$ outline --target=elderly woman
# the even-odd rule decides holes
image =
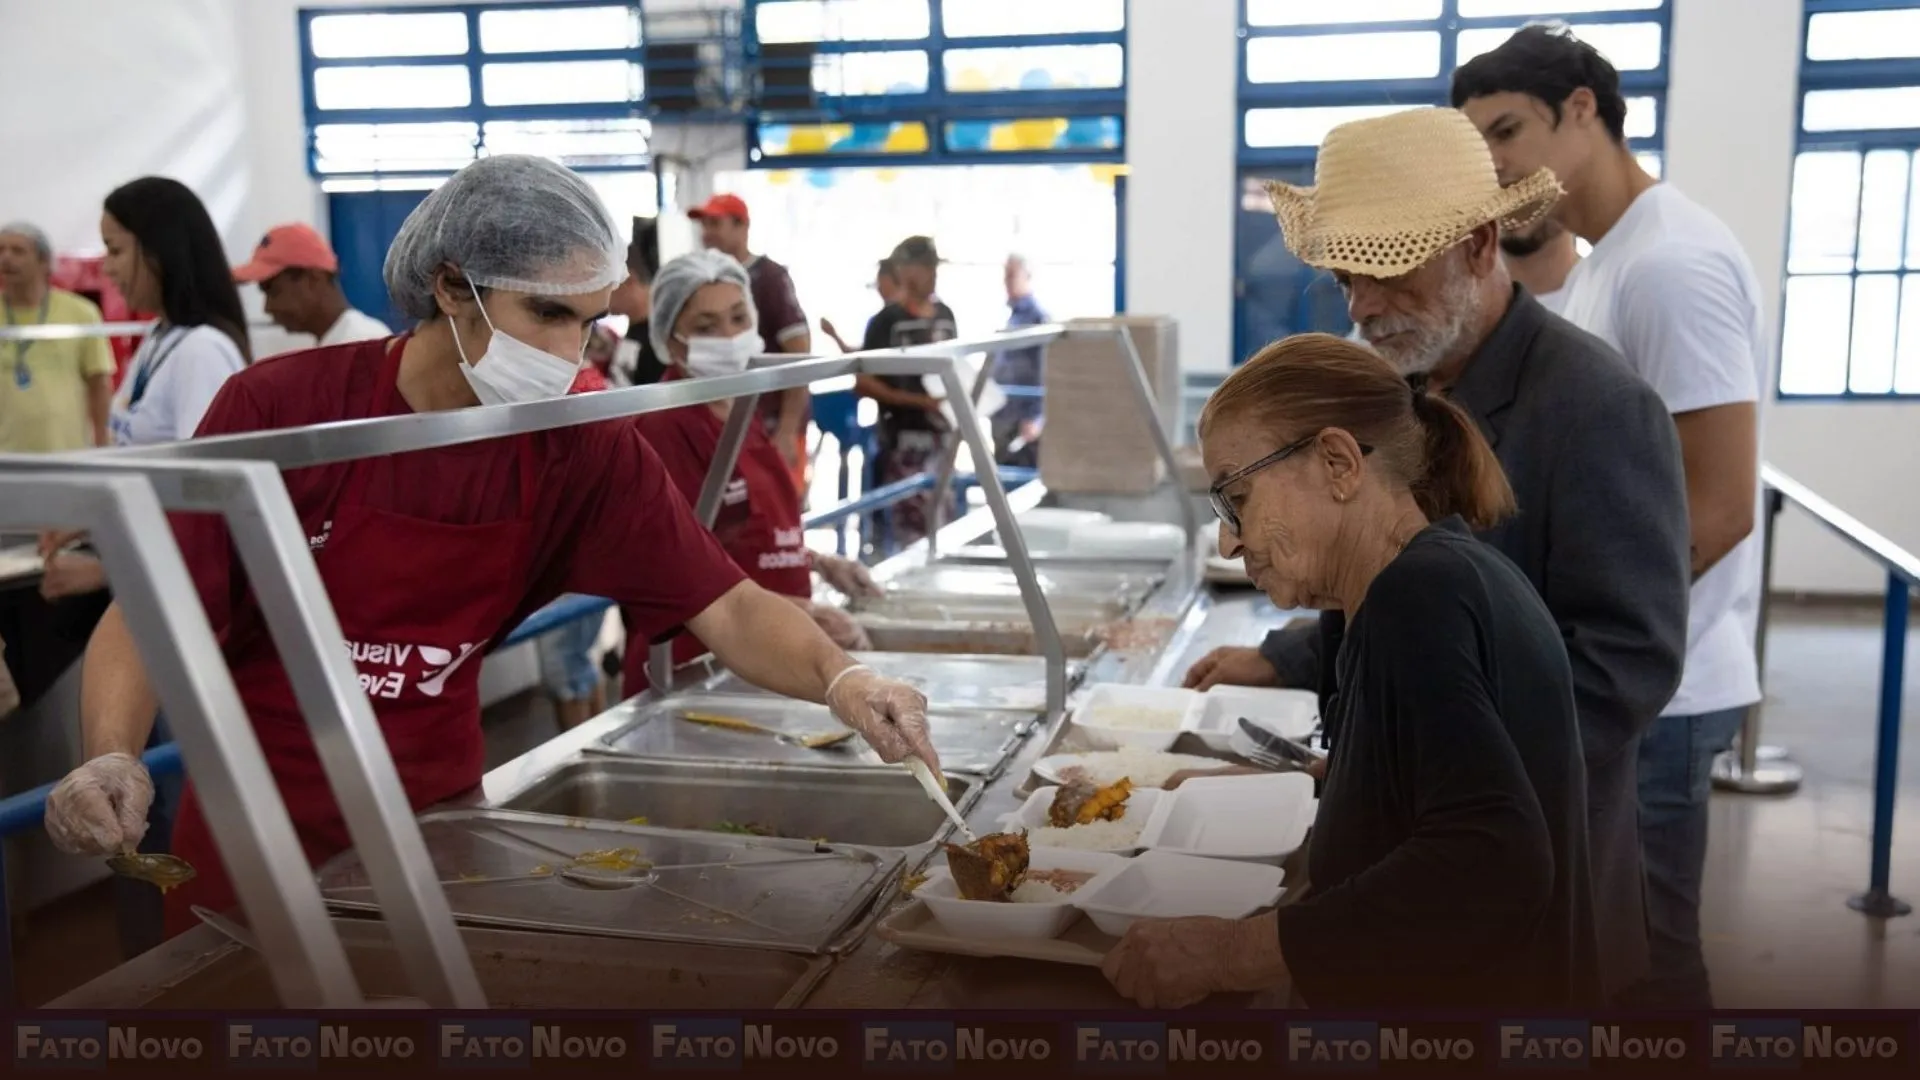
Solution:
[[[864,566],[850,560],[809,551],[804,545],[800,501],[782,455],[759,426],[750,424],[733,474],[725,489],[712,530],[726,551],[754,582],[797,605],[842,648],[868,648],[863,629],[842,609],[812,602],[812,572],[849,597],[879,592]],[[653,350],[668,363],[662,382],[741,373],[762,349],[747,272],[728,254],[708,248],[665,263],[653,280],[649,329]],[[672,481],[689,503],[695,502],[715,454],[730,399],[641,415],[639,428],[664,462]],[[625,667],[628,685],[642,685],[648,643],[644,637],[630,635]],[[708,651],[692,634],[681,634],[673,643],[676,664]]]
[[[1344,642],[1327,650],[1336,660],[1327,724],[1335,739],[1308,856],[1310,885],[1303,899],[1243,920],[1196,918],[1136,923],[1104,964],[1116,989],[1148,1007],[1182,1007],[1215,992],[1264,990],[1290,980],[1295,993],[1315,1008],[1434,1005],[1531,1007],[1585,1004],[1597,998],[1581,757],[1568,662],[1553,620],[1518,569],[1470,533],[1512,513],[1512,493],[1489,447],[1465,413],[1437,396],[1409,388],[1383,359],[1356,344],[1316,333],[1272,344],[1220,385],[1198,425],[1225,555],[1243,555],[1250,577],[1280,608],[1321,608],[1329,633],[1344,622]]]
[[[478,698],[482,655],[525,616],[566,591],[609,597],[638,615],[640,636],[663,639],[686,625],[743,677],[777,693],[825,703],[890,762],[916,755],[937,769],[920,693],[854,662],[793,605],[748,580],[693,517],[655,454],[631,422],[612,421],[289,471],[285,483],[405,791],[416,809],[461,796],[479,785],[485,757]],[[412,211],[388,252],[384,273],[391,298],[420,325],[410,335],[288,354],[228,379],[198,428],[203,436],[555,399],[578,377],[588,336],[625,272],[618,229],[596,194],[579,176],[542,158],[499,154],[466,166]],[[348,830],[260,611],[218,520],[189,514],[175,528],[249,719],[309,861],[317,864],[349,846]],[[91,640],[85,663],[82,723],[88,758],[49,795],[45,823],[56,844],[71,853],[112,854],[139,842],[153,783],[138,758],[155,714],[155,697],[127,622],[111,607]],[[236,897],[208,823],[240,809],[230,801],[201,806],[191,786],[181,808],[174,851],[198,869],[198,878],[166,895],[169,929],[193,926],[192,904],[226,909]]]

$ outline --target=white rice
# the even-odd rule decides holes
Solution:
[[[1036,880],[1026,880],[1012,891],[1009,899],[1015,903],[1042,904],[1058,904],[1066,901],[1068,894],[1061,891],[1049,883]]]
[[[1078,760],[1071,766],[1063,770],[1062,780],[1083,778],[1103,787],[1116,782],[1123,777],[1130,778],[1134,787],[1159,789],[1175,773],[1185,770],[1204,770],[1224,768],[1232,763],[1217,759],[1197,756],[1145,750],[1137,747],[1124,747],[1118,750],[1089,752],[1075,755]]]
[[[1082,724],[1115,730],[1136,731],[1169,731],[1179,729],[1185,716],[1184,710],[1114,704],[1101,704],[1086,711]]]
[[[1118,851],[1136,846],[1142,830],[1142,823],[1130,822],[1124,819],[1116,821],[1099,821],[1067,827],[1041,827],[1033,829],[1027,834],[1031,846],[1096,851]]]

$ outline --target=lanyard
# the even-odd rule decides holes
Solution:
[[[31,377],[24,363],[26,354],[34,343],[31,339],[14,341],[14,375],[16,383],[23,388],[31,384]],[[45,325],[49,317],[50,307],[51,287],[43,293],[38,312],[38,325]],[[13,308],[10,302],[0,301],[4,306],[5,322],[10,327],[16,325]]]
[[[139,403],[144,396],[153,377],[171,354],[190,332],[190,328],[157,328],[148,340],[153,346],[152,352],[136,372],[127,403],[130,410]],[[163,336],[167,339],[162,347],[161,340]]]

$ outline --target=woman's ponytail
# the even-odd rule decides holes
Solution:
[[[1469,415],[1455,403],[1416,387],[1410,389],[1414,414],[1425,433],[1426,475],[1412,485],[1413,494],[1431,521],[1458,514],[1475,530],[1484,530],[1502,522],[1516,511],[1512,490],[1495,453]]]

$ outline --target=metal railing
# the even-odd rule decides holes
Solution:
[[[1764,541],[1762,586],[1756,645],[1762,679],[1765,673],[1777,518],[1788,502],[1795,504],[1823,526],[1879,564],[1886,571],[1880,692],[1877,715],[1869,880],[1867,890],[1848,899],[1851,908],[1882,919],[1910,914],[1912,908],[1890,892],[1892,833],[1897,792],[1905,654],[1912,589],[1920,586],[1920,559],[1778,469],[1762,463],[1761,476],[1765,493],[1762,522]],[[1714,783],[1722,789],[1761,794],[1785,794],[1798,788],[1802,771],[1781,750],[1761,745],[1762,705],[1749,709],[1735,752],[1716,762]]]
[[[127,321],[111,323],[55,324],[8,326],[0,327],[0,342],[15,341],[69,340],[98,337],[140,337],[148,333],[155,324],[151,321]]]
[[[319,758],[418,998],[436,1007],[484,1008],[484,997],[370,704],[342,642],[344,637],[280,472],[291,469],[474,442],[730,399],[735,402],[700,502],[730,474],[755,397],[847,374],[939,376],[959,429],[976,461],[991,461],[991,446],[958,371],[957,358],[967,353],[1046,344],[1068,331],[1045,325],[976,342],[953,342],[794,361],[762,370],[508,406],[480,407],[63,455],[0,455],[0,527],[82,526],[92,531],[163,711],[167,714],[283,1007],[358,1007],[364,1003],[313,876],[298,853],[300,845],[164,515],[164,509],[217,513],[223,517],[318,750]],[[1064,709],[1065,659],[1060,636],[998,476],[989,468],[978,477],[1047,664],[1048,712]]]

